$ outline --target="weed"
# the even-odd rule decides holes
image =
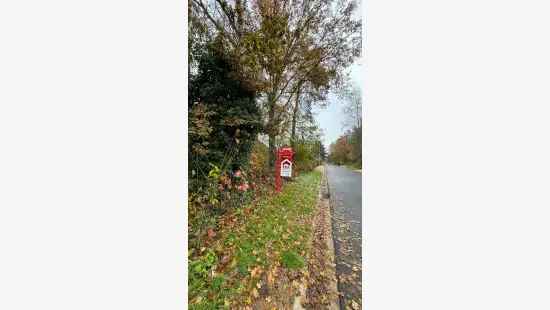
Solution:
[[[292,251],[286,251],[281,254],[281,263],[285,268],[294,269],[298,269],[303,267],[305,263],[303,258],[299,256],[299,255]]]

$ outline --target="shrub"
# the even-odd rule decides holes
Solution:
[[[320,164],[320,141],[300,141],[295,143],[294,148],[294,168],[296,172],[303,172],[310,171]]]
[[[190,76],[188,97],[189,155],[189,228],[189,248],[196,248],[208,238],[208,230],[215,230],[219,216],[232,208],[244,205],[254,196],[249,189],[253,185],[247,172],[250,161],[250,157],[257,135],[261,128],[260,110],[256,102],[256,91],[241,79],[231,60],[224,54],[222,45],[210,44],[202,53],[197,53],[197,66]]]
[[[251,151],[257,135],[261,128],[260,111],[256,101],[256,91],[239,79],[238,74],[229,58],[224,55],[222,47],[212,45],[199,57],[197,73],[190,77],[188,98],[189,102],[189,171],[190,191],[202,191],[208,182],[208,173],[213,165],[217,166],[223,172],[231,172],[245,168],[248,164]]]
[[[269,166],[269,148],[261,142],[256,140],[252,148],[250,159],[250,172],[255,180],[256,179],[261,177],[270,175],[271,170]]]

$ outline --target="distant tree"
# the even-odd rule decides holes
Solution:
[[[362,163],[362,110],[361,93],[360,88],[355,85],[353,87],[348,83],[340,93],[340,97],[343,101],[343,108],[345,120],[342,124],[346,132],[334,143],[331,146],[329,159],[339,164],[351,164],[355,166],[361,167]]]
[[[348,128],[361,127],[362,123],[362,107],[361,92],[360,88],[356,85],[352,86],[345,89],[342,93],[341,97],[344,101],[344,106],[343,110],[346,117],[344,125],[344,128]]]
[[[356,165],[361,166],[362,156],[362,126],[358,126],[360,127],[355,127],[350,131],[348,135],[351,148],[349,158],[350,158],[350,162]]]
[[[341,165],[351,162],[351,150],[352,148],[349,139],[348,135],[344,135],[337,139],[336,143],[331,144],[330,149],[330,153],[329,158],[331,162]]]
[[[327,159],[327,154],[324,144],[320,143],[320,156],[322,161],[328,160]]]

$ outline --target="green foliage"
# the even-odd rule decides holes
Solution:
[[[351,150],[350,158],[352,163],[357,164],[361,167],[362,157],[362,126],[358,126],[360,127],[354,127],[349,134],[350,138]]]
[[[330,162],[340,165],[349,165],[355,167],[361,168],[362,156],[362,148],[361,135],[362,127],[355,127],[349,131],[345,134],[338,138],[336,142],[331,144],[330,149],[330,153],[328,158]]]
[[[213,278],[212,283],[212,289],[217,290],[219,290],[222,286],[225,280],[225,277],[223,276],[217,276]]]
[[[255,263],[256,259],[256,258],[253,254],[253,249],[254,247],[251,241],[246,241],[241,244],[241,246],[237,254],[237,265],[238,271],[242,274],[247,274],[248,272],[249,267],[250,267]]]
[[[255,179],[266,176],[271,175],[272,172],[269,166],[269,151],[268,147],[259,141],[256,141],[253,146],[250,158],[250,173],[252,174],[251,178]]]
[[[320,143],[320,153],[321,161],[323,161],[327,160],[327,157],[328,155],[326,150],[324,144]]]
[[[216,165],[210,163],[211,168],[207,175],[206,181],[203,185],[201,192],[191,192],[188,205],[189,215],[189,248],[199,248],[202,242],[208,238],[207,233],[208,229],[215,229],[218,217],[231,209],[233,210],[250,202],[255,193],[251,188],[255,183],[251,182],[246,172],[238,169],[235,173],[223,171]]]
[[[292,119],[292,144],[295,149],[295,171],[309,171],[319,164],[325,152],[317,133],[310,124],[312,106],[321,104],[330,88],[338,85],[347,67],[352,63],[360,48],[360,22],[353,18],[354,2],[349,0],[326,1],[258,2],[251,5],[241,2],[192,0],[188,5],[189,21],[189,115],[189,245],[196,257],[190,259],[190,309],[215,309],[228,308],[226,296],[238,296],[250,283],[244,280],[250,276],[251,269],[270,264],[265,254],[273,249],[283,255],[275,254],[287,268],[299,268],[306,251],[305,240],[311,233],[297,220],[312,213],[317,194],[319,175],[316,171],[296,178],[296,182],[288,182],[280,195],[273,197],[260,194],[253,184],[261,180],[267,184],[271,179],[274,148],[283,144]],[[225,216],[236,216],[244,221],[222,241],[232,251],[230,267],[220,275],[214,266],[225,256],[219,250],[203,252],[204,247],[212,248],[212,236],[222,228]],[[269,135],[269,148],[256,140],[259,131]],[[251,214],[246,212],[255,196],[261,201]],[[293,110],[291,102],[297,102]]]
[[[215,254],[212,250],[208,250],[208,252],[200,259],[195,261],[191,261],[189,265],[189,272],[196,277],[203,277],[203,278],[208,276],[208,272],[214,264],[215,263],[217,258]]]
[[[246,167],[249,161],[250,153],[258,132],[261,128],[260,110],[255,101],[256,92],[240,79],[231,60],[222,51],[224,45],[212,44],[198,58],[198,72],[189,78],[189,169],[190,191],[199,191],[206,183],[209,177],[210,164],[216,165],[222,172],[226,171],[230,172]]]
[[[190,258],[189,269],[189,309],[221,309],[225,308],[236,309],[241,308],[235,304],[243,301],[250,289],[254,288],[259,276],[259,272],[268,270],[280,262],[283,267],[291,269],[301,268],[305,266],[305,258],[308,256],[312,230],[304,219],[312,216],[316,205],[321,176],[318,170],[298,176],[296,180],[285,185],[282,192],[275,196],[264,196],[253,206],[247,206],[234,213],[238,218],[238,224],[218,233],[223,236],[209,247],[217,250],[207,250],[203,253]],[[227,265],[222,269],[216,269],[216,273],[212,274],[212,269],[222,261],[226,257]]]
[[[248,190],[251,181],[246,172],[250,162],[250,157],[257,134],[261,130],[260,111],[256,103],[256,91],[240,79],[231,59],[223,53],[223,44],[216,41],[200,52],[194,54],[197,70],[190,75],[189,86],[189,112],[188,116],[189,132],[189,190],[190,194],[189,209],[189,225],[190,247],[198,247],[202,242],[208,229],[215,229],[217,217],[230,209],[241,206],[251,199],[253,194]]]
[[[341,165],[347,165],[361,169],[362,155],[362,141],[361,94],[360,89],[356,86],[352,88],[349,84],[346,89],[341,93],[341,98],[344,99],[344,113],[346,117],[345,127],[349,128],[344,135],[340,136],[330,147],[329,161]]]
[[[310,171],[320,164],[321,159],[320,154],[321,145],[320,141],[314,141],[303,140],[295,142],[294,147],[295,154],[294,157],[294,166],[296,171]]]
[[[303,258],[299,256],[299,255],[292,251],[284,251],[281,255],[281,263],[285,268],[294,269],[298,269],[303,267],[305,263]]]

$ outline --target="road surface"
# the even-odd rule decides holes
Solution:
[[[333,232],[336,256],[336,269],[338,277],[338,289],[342,295],[340,299],[340,305],[341,309],[361,309],[361,222],[362,200],[361,173],[342,166],[337,166],[328,164],[326,167],[329,190],[330,194]]]

